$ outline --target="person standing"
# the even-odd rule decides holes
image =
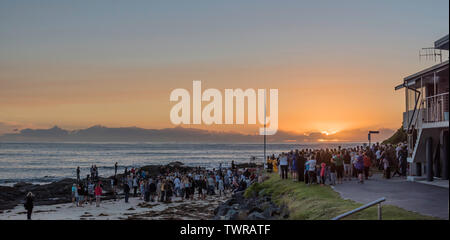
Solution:
[[[86,204],[88,201],[89,198],[90,200],[91,195],[90,195],[88,190],[90,189],[88,189],[89,185],[88,186],[89,182],[85,182],[83,186],[83,190],[85,202]]]
[[[133,175],[132,188],[133,186],[133,197],[136,197],[137,196],[138,182],[138,181],[135,175]]]
[[[316,165],[316,161],[313,156],[310,156],[308,161],[306,162],[308,174],[308,185],[309,185],[314,181],[315,177]]]
[[[296,169],[297,171],[297,178],[298,182],[303,182],[304,180],[304,165],[306,160],[302,152],[298,155],[296,163],[297,165]]]
[[[386,179],[390,179],[390,163],[387,155],[385,151],[383,151],[382,156],[382,164],[384,171],[384,176]]]
[[[123,184],[123,188],[125,196],[125,203],[128,203],[130,188],[129,184],[128,182],[124,182]]]
[[[325,177],[326,171],[326,163],[324,162],[321,163],[320,174],[321,186],[325,186],[324,185],[326,181],[326,175]]]
[[[381,156],[381,152],[382,154],[381,148],[378,148],[375,155],[376,157],[376,166],[377,166],[379,170],[383,169],[383,165],[381,161],[382,161]]]
[[[161,188],[160,186],[161,191],[161,195],[160,202],[165,202],[165,195],[166,191],[165,193],[166,187],[166,181],[167,180],[163,179],[161,181]]]
[[[296,181],[297,179],[297,170],[298,164],[297,166],[298,158],[298,149],[296,152],[292,154],[292,177],[293,181]]]
[[[78,166],[76,170],[77,182],[78,184],[80,180],[80,167]]]
[[[364,170],[364,175],[366,180],[368,180],[368,179],[370,172],[370,166],[372,165],[371,160],[367,153],[367,152],[363,154]]]
[[[363,179],[364,163],[364,159],[362,153],[363,152],[359,152],[359,153],[356,158],[355,166],[357,173],[357,174],[359,181],[358,183],[364,183]]]
[[[112,180],[112,187],[114,199],[115,201],[117,197],[117,187],[118,181],[116,176],[114,176],[114,178]]]
[[[114,174],[116,177],[118,168],[118,163],[117,162],[114,164],[115,174]]]
[[[181,192],[181,181],[179,177],[177,175],[174,181],[175,188],[174,186],[174,192],[175,196],[179,197],[177,196],[183,195],[179,192]]]
[[[173,195],[172,185],[170,180],[168,180],[165,185],[165,202],[167,203],[171,203],[172,193]]]
[[[94,180],[95,176],[94,167],[94,165],[91,165],[90,170],[90,174],[92,179]]]
[[[95,195],[96,203],[96,207],[99,207],[100,206],[100,202],[102,193],[102,189],[100,183],[97,183],[97,186],[95,188]]]
[[[139,181],[140,195],[140,200],[145,199],[146,189],[146,180],[141,179],[140,183]]]
[[[88,192],[89,202],[91,206],[92,204],[92,199],[94,198],[95,194],[95,185],[91,180],[88,184]]]
[[[210,175],[207,179],[207,194],[210,195],[215,195],[215,182],[212,176]]]
[[[72,202],[76,206],[78,205],[77,200],[78,200],[78,196],[77,185],[74,183],[71,190]]]
[[[218,186],[219,196],[222,196],[222,192],[225,196],[224,187],[224,182],[222,177],[220,178],[219,178],[218,182]]]
[[[400,175],[405,177],[407,174],[407,149],[406,145],[403,145],[402,149],[399,154],[400,158],[401,173],[402,174]]]
[[[150,179],[149,187],[148,192],[149,190],[150,198],[151,202],[155,202],[154,201],[156,190],[156,180],[152,178],[153,179]]]
[[[181,198],[182,200],[186,199],[189,199],[189,193],[190,189],[188,179],[189,178],[185,176],[184,178],[183,176],[182,183],[183,188],[184,186],[184,192],[183,190]]]
[[[337,175],[337,182],[338,184],[342,184],[343,180],[342,181],[343,177],[344,168],[343,163],[344,165],[343,158],[341,152],[339,152],[336,156],[334,160],[335,160],[336,171]]]
[[[158,176],[156,186],[156,193],[157,201],[160,201],[161,197],[161,187],[162,183],[160,182],[162,181]]]
[[[27,211],[27,220],[31,220],[32,211],[34,206],[34,197],[32,193],[30,192],[27,193],[25,201],[24,206]]]
[[[283,152],[280,158],[280,162],[281,174],[282,179],[287,179],[288,169],[288,160],[286,154]]]
[[[79,207],[83,207],[84,202],[84,198],[85,194],[84,191],[84,187],[83,183],[80,183],[78,186],[78,205]]]
[[[336,167],[335,163],[333,159],[331,159],[330,162],[330,185],[336,185]]]
[[[94,169],[95,179],[97,182],[98,178],[98,169],[96,165],[94,165]]]
[[[347,149],[344,154],[344,180],[346,180],[350,181],[351,179],[351,157],[349,152]]]
[[[358,172],[356,168],[357,160],[358,162],[359,152],[359,148],[358,146],[354,153],[354,155],[352,161],[352,177],[357,178],[358,178]]]
[[[273,166],[271,161],[270,156],[267,156],[266,162],[266,166],[267,172],[271,173],[273,170]]]

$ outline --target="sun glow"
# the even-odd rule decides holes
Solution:
[[[335,134],[340,131],[321,131],[321,133],[326,135],[327,136]]]

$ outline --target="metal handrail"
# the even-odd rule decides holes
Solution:
[[[407,133],[409,133],[411,129],[411,127],[414,117],[415,116],[418,105],[419,100],[422,93],[416,89],[409,87],[404,84],[404,85],[406,88],[415,92],[419,94],[418,95],[415,101],[415,104],[412,116],[408,125],[407,129]],[[421,105],[418,107],[421,108]]]
[[[446,93],[436,94],[438,95],[429,96],[424,99],[423,100],[422,104],[423,104],[422,108],[426,109],[425,110],[424,122],[436,122],[443,121],[445,120],[445,116],[444,114],[445,110],[449,110],[444,108],[447,103],[447,107],[448,105],[448,97],[449,93],[447,91]]]
[[[437,97],[444,96],[449,94],[449,92],[446,92],[442,93],[430,96],[426,97],[426,99],[431,98]]]
[[[339,220],[343,218],[351,215],[361,211],[377,204],[378,204],[378,220],[382,220],[382,212],[381,203],[387,200],[385,199],[387,198],[383,197],[381,198],[376,200],[372,202],[366,204],[362,206],[350,211],[340,215],[332,219],[333,220]]]

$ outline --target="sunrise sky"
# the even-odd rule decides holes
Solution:
[[[324,1],[127,1],[0,1],[0,134],[23,128],[47,128],[56,125],[69,129],[83,128],[99,124],[112,127],[135,126],[146,128],[159,128],[174,127],[169,120],[169,112],[174,103],[169,102],[169,93],[176,88],[192,89],[192,80],[201,80],[204,88],[216,88],[222,90],[226,88],[279,88],[279,130],[299,132],[325,131],[330,132],[361,128],[398,128],[401,124],[404,107],[404,93],[393,89],[404,77],[436,63],[431,61],[419,61],[418,53],[420,48],[433,46],[434,41],[449,33],[449,0]],[[192,126],[210,129],[256,132],[256,126]]]

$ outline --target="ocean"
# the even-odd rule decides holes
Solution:
[[[176,143],[4,143],[0,142],[0,185],[12,185],[18,182],[29,182],[37,184],[43,184],[66,178],[76,178],[76,167],[80,166],[82,177],[88,175],[90,167],[94,164],[98,167],[100,176],[108,177],[114,174],[114,163],[118,161],[118,172],[123,172],[124,168],[128,168],[154,164],[166,164],[176,161],[181,162],[188,166],[201,166],[210,169],[218,167],[221,162],[224,167],[230,166],[232,159],[237,163],[250,162],[251,157],[256,157],[256,161],[263,162],[264,154],[262,143],[223,144],[219,143],[188,143],[184,144]],[[354,147],[362,143],[324,143],[293,143],[267,144],[267,155],[276,154],[294,149],[317,148]]]

